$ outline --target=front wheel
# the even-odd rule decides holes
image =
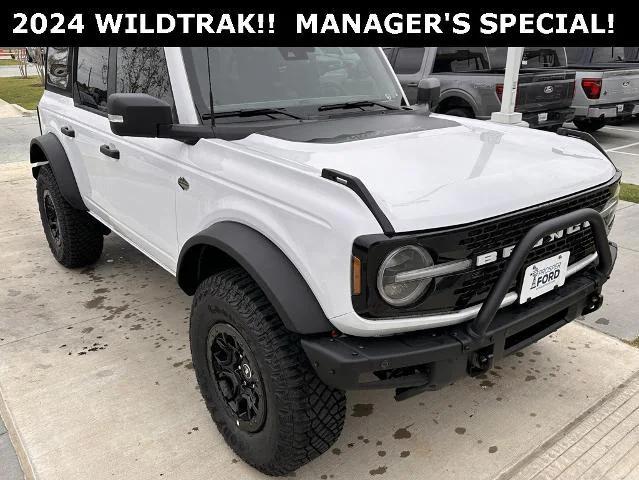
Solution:
[[[219,431],[236,454],[260,471],[270,475],[286,475],[312,460],[330,448],[339,436],[343,427],[345,414],[345,392],[328,387],[315,374],[300,345],[299,337],[287,330],[261,290],[244,270],[235,268],[216,274],[202,282],[195,293],[191,315],[190,338],[193,363],[200,389]]]
[[[605,124],[605,120],[601,118],[593,118],[589,119],[576,119],[572,121],[578,129],[585,132],[593,132],[598,130],[602,128]]]

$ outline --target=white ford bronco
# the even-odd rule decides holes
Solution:
[[[193,297],[190,327],[191,353],[200,389],[219,431],[237,454],[260,471],[274,475],[286,475],[326,451],[336,441],[345,421],[345,390],[392,388],[397,400],[446,386],[460,377],[485,373],[494,363],[602,305],[601,291],[616,259],[616,247],[606,238],[618,203],[620,173],[589,134],[561,129],[558,134],[430,113],[428,106],[438,95],[437,81],[421,80],[417,107],[410,107],[382,50],[375,48],[248,48],[48,47],[47,85],[38,109],[42,134],[31,142],[30,155],[44,233],[53,254],[59,263],[71,269],[94,263],[101,255],[104,235],[115,232],[176,277],[180,288]]]

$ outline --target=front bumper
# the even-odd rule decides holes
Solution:
[[[309,337],[301,339],[303,349],[321,380],[332,387],[346,390],[359,389],[396,388],[398,400],[422,391],[438,389],[466,375],[476,375],[489,369],[494,362],[540,339],[582,314],[594,311],[602,304],[601,288],[608,278],[616,259],[617,247],[607,241],[604,222],[595,210],[585,209],[534,226],[516,248],[505,270],[473,322],[388,337],[364,337],[340,336],[335,338]],[[498,310],[512,279],[520,269],[528,253],[538,238],[548,231],[557,230],[560,224],[573,224],[584,219],[591,222],[599,256],[598,265],[574,276],[561,287],[523,305],[513,305],[506,309]]]
[[[547,112],[527,112],[522,114],[522,120],[528,123],[531,128],[548,128],[556,126],[560,126],[567,122],[571,122],[573,120],[575,112],[573,108],[567,108],[563,109],[551,110]],[[540,115],[544,114],[548,115],[546,121],[540,121]]]
[[[639,113],[639,101],[633,101],[611,104],[607,104],[591,106],[586,109],[580,108],[576,109],[575,118],[588,118],[621,119],[628,118]]]

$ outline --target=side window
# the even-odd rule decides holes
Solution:
[[[97,110],[101,112],[106,112],[107,106],[107,85],[108,71],[109,47],[79,47],[78,52],[76,80],[76,85],[78,98],[77,99],[80,104]]]
[[[46,82],[48,86],[60,89],[67,89],[69,85],[69,47],[48,47],[47,53],[46,70]]]
[[[168,70],[163,47],[117,47],[116,80],[115,93],[144,93],[163,100],[173,107],[174,105]]]
[[[475,47],[447,48],[441,47],[437,49],[437,53],[433,68],[433,73],[460,72],[469,72],[487,70],[490,68],[485,47]]]
[[[426,48],[398,48],[397,54],[394,66],[395,72],[398,74],[413,74],[418,73],[421,69],[422,62]]]

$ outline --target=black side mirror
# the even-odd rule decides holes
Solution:
[[[172,109],[166,102],[147,94],[129,93],[110,94],[107,104],[107,109],[111,130],[115,134],[121,136],[146,137],[158,137],[160,124],[166,126],[173,124]]]
[[[426,78],[419,81],[418,85],[417,100],[417,104],[424,105],[422,104],[427,104],[432,111],[437,105],[439,101],[441,85],[439,80],[434,78]]]

